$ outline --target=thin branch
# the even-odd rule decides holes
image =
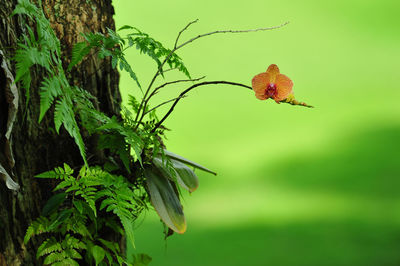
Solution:
[[[149,96],[148,98],[144,100],[143,107],[144,112],[143,110],[141,117],[138,121],[137,125],[139,125],[141,121],[142,121],[144,117],[148,112],[145,111],[148,103],[152,96],[154,96],[158,91],[160,89],[168,85],[184,82],[191,82],[198,81],[206,77],[205,76],[198,78],[194,79],[176,80],[171,82],[167,82],[155,88]]]
[[[154,133],[157,129],[166,119],[170,115],[181,98],[187,93],[193,89],[200,86],[215,84],[226,84],[230,85],[243,87],[252,90],[252,87],[239,83],[224,81],[210,81],[206,82],[203,82],[192,85],[192,86],[185,90],[178,96],[173,104],[168,111],[164,116],[155,126],[152,130],[151,133]]]
[[[184,95],[183,96],[179,96],[175,98],[171,99],[160,104],[149,110],[144,113],[144,115],[145,115],[158,108],[161,107],[161,106],[176,100],[179,98],[183,98],[188,96]]]
[[[251,32],[264,31],[276,29],[280,28],[288,24],[290,22],[286,22],[282,24],[281,25],[272,27],[255,29],[245,30],[232,30],[216,31],[203,34],[197,36],[189,40],[178,46],[172,50],[171,51],[160,65],[157,71],[153,77],[144,95],[143,99],[147,99],[146,98],[150,90],[156,79],[160,73],[164,65],[167,61],[177,50],[194,41],[200,38],[211,35],[221,33],[246,33]],[[144,101],[142,100],[138,110],[138,112],[136,116],[135,120],[136,122],[139,117],[139,113],[141,112],[143,105]]]
[[[165,70],[163,70],[163,74],[164,73],[174,70],[179,69],[175,67],[176,68],[172,68]]]
[[[174,49],[178,48],[177,47],[178,41],[182,33],[191,25],[199,21],[199,19],[196,19],[196,20],[189,22],[179,33],[177,37],[175,42]]]
[[[289,23],[290,22],[286,22],[280,25],[271,27],[254,29],[244,30],[221,30],[207,33],[199,35],[195,37],[176,47],[174,50],[177,50],[182,47],[200,38],[208,36],[215,34],[224,33],[247,33],[252,32],[265,31],[277,29],[283,27]]]
[[[177,80],[171,82],[167,82],[155,88],[151,94],[149,96],[146,103],[144,104],[147,104],[148,100],[158,92],[158,90],[168,85],[184,82],[191,82],[198,81],[205,78],[205,76],[202,77],[194,79]]]

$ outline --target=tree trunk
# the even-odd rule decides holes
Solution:
[[[38,243],[32,240],[26,247],[23,243],[24,234],[30,222],[38,217],[44,204],[49,197],[54,186],[51,182],[35,179],[34,175],[54,168],[65,162],[74,167],[80,167],[83,163],[78,150],[70,136],[61,130],[60,135],[52,134],[54,126],[51,112],[48,113],[40,124],[38,123],[40,98],[38,92],[40,82],[42,76],[39,68],[32,72],[32,80],[30,101],[27,106],[23,89],[14,87],[12,82],[15,75],[15,64],[12,59],[15,52],[17,41],[26,30],[22,18],[18,16],[9,17],[16,4],[17,0],[0,0],[0,137],[0,164],[9,175],[21,186],[17,192],[8,189],[4,182],[0,182],[0,266],[7,265],[38,265],[35,256]],[[115,29],[113,18],[114,10],[111,4],[111,0],[72,0],[68,1],[50,0],[42,0],[44,11],[61,42],[61,47],[63,52],[64,66],[68,65],[73,44],[83,39],[80,33],[89,32],[99,32],[106,33],[107,28]],[[99,60],[95,55],[87,58],[73,70],[69,77],[71,83],[87,90],[98,99],[96,103],[97,108],[108,115],[119,114],[120,96],[118,88],[119,76],[116,70],[112,69],[110,60]],[[97,158],[94,141],[86,138],[88,157],[92,161]],[[10,126],[17,100],[18,108],[11,134],[7,136],[6,131]],[[3,180],[6,176],[0,172],[0,176]],[[18,94],[12,92],[13,88],[17,89]]]

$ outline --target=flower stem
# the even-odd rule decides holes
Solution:
[[[184,95],[193,89],[197,87],[202,86],[216,84],[225,84],[230,85],[243,87],[252,90],[252,87],[240,83],[225,81],[205,81],[207,82],[203,82],[195,84],[191,86],[182,92],[181,93],[175,100],[173,104],[168,111],[164,116],[155,126],[150,133],[154,133],[168,117],[172,112],[177,104]]]

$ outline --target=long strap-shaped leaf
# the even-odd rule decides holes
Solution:
[[[183,211],[182,206],[176,193],[170,181],[162,175],[156,167],[151,168],[145,168],[145,174],[147,186],[150,195],[150,199],[152,204],[160,217],[165,224],[174,231],[178,233],[183,234],[186,230],[186,223]]]
[[[193,170],[186,165],[180,162],[171,158],[167,158],[163,161],[161,157],[154,157],[153,160],[154,165],[158,167],[162,174],[167,178],[173,181],[176,179],[177,183],[186,190],[190,192],[194,192],[198,188],[199,182],[197,175],[193,171]],[[174,177],[169,171],[166,160],[170,160],[173,169],[175,173]]]
[[[173,153],[165,149],[164,150],[165,155],[171,158],[184,163],[192,166],[199,169],[212,174],[217,175],[215,172],[209,169],[194,162],[179,155]]]

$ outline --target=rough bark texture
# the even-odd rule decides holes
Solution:
[[[34,175],[51,169],[65,162],[75,167],[79,167],[82,163],[79,153],[72,139],[64,131],[59,135],[54,134],[49,128],[54,128],[51,112],[47,114],[44,120],[38,125],[39,107],[39,101],[38,90],[41,79],[41,74],[39,68],[32,72],[31,100],[26,109],[24,91],[18,87],[19,95],[19,108],[11,136],[12,142],[11,146],[15,160],[15,165],[8,155],[5,134],[10,108],[10,100],[7,93],[10,89],[11,84],[4,70],[0,67],[0,163],[21,187],[18,192],[10,191],[0,180],[0,266],[7,265],[37,265],[35,254],[38,242],[32,241],[26,247],[23,243],[23,237],[30,222],[38,217],[44,203],[49,196],[53,185],[49,181],[37,180]],[[113,17],[114,11],[110,0],[73,0],[69,1],[53,0],[43,0],[43,8],[61,42],[65,67],[68,63],[73,44],[82,40],[80,33],[85,32],[99,32],[106,33],[107,28],[115,29]],[[97,107],[104,112],[111,115],[119,113],[120,94],[118,88],[119,77],[117,72],[111,68],[110,60],[100,60],[95,56],[89,57],[70,74],[70,82],[87,90],[98,98]],[[0,56],[0,64],[5,61],[8,65],[11,73],[15,76],[15,66],[12,60],[15,50],[17,41],[25,31],[23,21],[19,16],[9,17],[16,4],[16,0],[0,0],[0,50],[5,54]],[[93,141],[88,140],[87,148],[89,157],[96,159]]]

